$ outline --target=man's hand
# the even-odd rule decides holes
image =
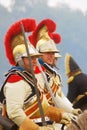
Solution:
[[[77,118],[78,117],[70,113],[65,112],[62,114],[62,118],[61,123],[67,125],[65,126],[69,125],[73,120],[75,122]]]
[[[61,114],[63,115],[62,116],[61,123],[66,125],[66,126],[71,123],[71,118],[70,113],[65,112]]]

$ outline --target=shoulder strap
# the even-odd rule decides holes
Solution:
[[[25,100],[27,100],[33,95],[35,95],[35,91],[34,84],[32,79],[32,75],[28,72],[24,71],[14,70],[12,72],[11,70],[8,74],[7,72],[6,78],[3,83],[1,87],[0,94],[0,101],[2,104],[3,100],[4,98],[5,100],[5,97],[3,91],[4,86],[6,83],[9,77],[13,74],[17,74],[24,78],[24,81],[25,79],[27,83],[30,84],[32,91],[31,95]]]

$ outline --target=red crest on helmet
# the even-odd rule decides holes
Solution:
[[[7,31],[4,39],[4,43],[7,59],[8,57],[9,62],[13,65],[15,65],[16,64],[14,58],[12,51],[12,47],[11,49],[12,43],[12,39],[17,35],[21,33],[22,33],[21,27],[20,23],[22,22],[23,26],[24,26],[25,32],[30,32],[34,30],[36,26],[36,22],[35,19],[24,18],[26,19],[22,19],[12,24]]]
[[[46,26],[48,30],[48,34],[53,41],[57,44],[59,44],[61,42],[61,38],[60,34],[56,33],[54,33],[56,29],[56,24],[53,20],[49,19],[45,19],[43,20],[38,24],[36,28],[32,34],[32,35],[29,36],[29,39],[34,46],[36,47],[36,45],[38,41],[37,36],[38,38],[38,34],[40,30],[43,26]]]

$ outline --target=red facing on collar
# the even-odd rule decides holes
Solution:
[[[24,79],[23,78],[23,77],[20,76],[16,74],[12,74],[8,79],[7,82],[8,82],[12,83],[17,82]]]

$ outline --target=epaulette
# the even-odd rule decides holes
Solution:
[[[7,82],[12,83],[17,82],[21,80],[23,80],[23,76],[22,78],[21,76],[17,74],[14,74],[10,75],[10,76],[7,80]]]
[[[6,80],[5,78],[4,82],[1,87],[0,94],[0,102],[3,102],[4,97],[5,99],[3,91],[4,85],[5,85],[7,81],[12,82],[15,80],[18,81],[16,80],[21,80],[22,79],[27,80],[25,81],[29,83],[27,84],[30,84],[32,91],[32,93],[26,100],[31,96],[35,94],[35,87],[34,83],[32,79],[32,74],[28,72],[24,71],[21,71],[14,69],[10,71],[4,76],[6,76]],[[17,78],[18,77],[18,79],[14,79]]]
[[[24,70],[23,71],[15,70],[11,70],[13,71],[9,72],[9,75],[13,75],[18,76],[19,80],[22,79],[26,80],[33,88],[34,86],[34,82],[33,81],[32,74]],[[15,78],[15,80],[16,80],[16,79]]]

